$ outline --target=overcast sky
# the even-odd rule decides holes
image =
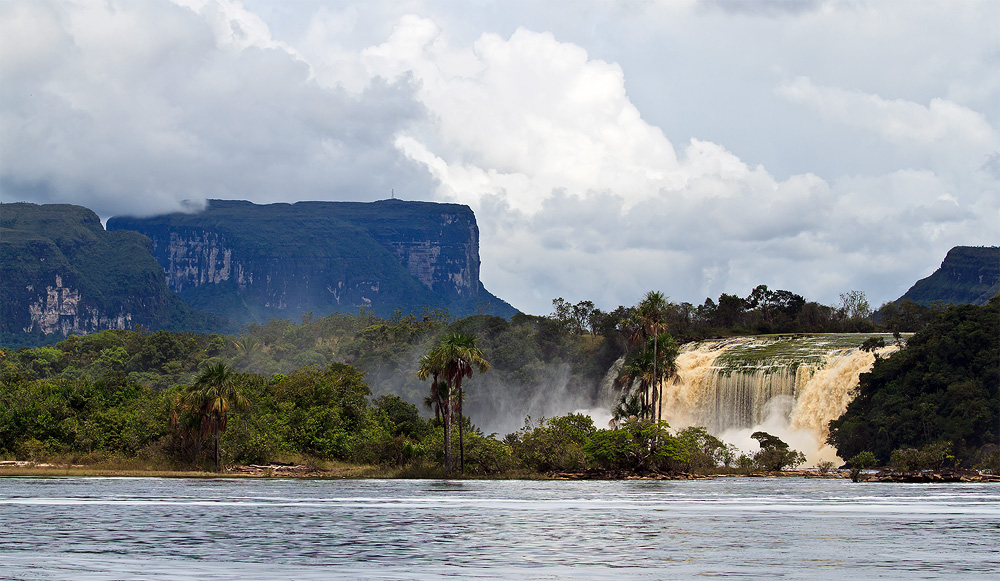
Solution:
[[[86,0],[59,2],[10,0],[0,3],[0,193],[3,201],[82,204],[102,215],[159,213],[211,197],[258,201],[371,200],[389,198],[467,203],[475,210],[481,231],[482,280],[488,289],[528,313],[548,314],[554,297],[593,301],[601,308],[635,304],[648,289],[697,304],[726,292],[746,296],[757,283],[788,290],[830,305],[849,289],[863,290],[875,306],[896,298],[937,267],[951,246],[1000,244],[1000,1],[653,0],[491,1],[370,0],[359,2],[252,0]]]

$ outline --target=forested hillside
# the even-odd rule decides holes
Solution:
[[[935,455],[938,463],[953,455],[958,462],[969,465],[993,453],[1000,444],[1000,297],[995,297],[985,306],[964,305],[950,307],[925,328],[908,340],[905,348],[890,357],[877,359],[871,373],[862,374],[856,396],[843,416],[831,423],[830,443],[836,447],[841,458],[849,458],[863,451],[871,451],[882,465],[889,463],[895,450],[926,449]]]

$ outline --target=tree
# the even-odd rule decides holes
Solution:
[[[687,448],[690,458],[688,463],[690,471],[703,472],[716,467],[721,464],[728,466],[732,461],[735,455],[735,447],[729,445],[707,432],[706,428],[693,426],[680,431],[676,436]]]
[[[509,435],[505,439],[517,461],[524,466],[538,472],[562,470],[577,470],[585,467],[587,461],[582,448],[596,431],[592,418],[582,414],[566,414],[568,415],[548,419],[542,418],[533,427],[530,417],[525,419],[525,426],[517,432]]]
[[[753,432],[751,437],[759,442],[761,448],[754,456],[754,460],[758,467],[767,471],[779,471],[787,467],[794,467],[805,461],[804,455],[800,452],[790,449],[787,443],[777,437],[762,431]]]
[[[463,379],[472,377],[475,370],[486,372],[490,367],[477,343],[476,336],[461,333],[453,333],[444,337],[424,358],[417,376],[424,380],[430,375],[436,377],[443,375],[446,383],[445,428],[445,470],[449,475],[451,470],[450,445],[450,433],[452,397],[457,397],[460,453],[460,469],[464,475],[464,432],[462,406],[464,396]]]
[[[738,296],[723,293],[719,298],[719,302],[713,314],[713,319],[715,324],[728,329],[732,328],[741,323],[747,306],[744,300]]]
[[[881,465],[889,464],[892,451],[901,448],[919,449],[939,441],[952,442],[955,457],[965,466],[973,465],[981,447],[998,442],[1000,419],[1000,309],[999,296],[983,306],[963,305],[950,307],[922,330],[908,339],[905,347],[892,355],[876,359],[870,372],[861,375],[854,398],[841,417],[831,422],[828,442],[834,445],[843,459],[866,450],[872,452]]]
[[[629,419],[624,422],[620,428],[596,430],[582,447],[589,464],[605,470],[644,473],[652,471],[663,472],[674,472],[690,461],[689,451],[682,441],[670,434],[667,422],[659,422],[642,419]]]
[[[424,400],[426,405],[433,407],[435,414],[435,419],[441,421],[444,431],[444,461],[446,474],[450,474],[451,464],[450,425],[451,404],[450,385],[444,381],[439,381],[439,377],[446,373],[446,363],[444,354],[439,343],[421,358],[417,374],[419,380],[425,380],[431,376],[430,395]]]
[[[660,403],[660,376],[657,368],[658,358],[658,341],[663,325],[663,321],[667,307],[666,297],[658,291],[649,291],[637,308],[643,323],[644,330],[648,335],[653,335],[652,396],[653,413],[651,419],[659,421],[662,415]]]
[[[631,353],[622,367],[619,378],[619,382],[622,388],[622,395],[619,405],[616,409],[615,417],[620,418],[632,416],[646,417],[650,412],[648,394],[653,382],[653,353],[651,349],[644,349]],[[632,387],[638,382],[638,393],[633,393]]]
[[[200,416],[202,436],[207,432],[212,434],[214,442],[214,459],[216,472],[220,469],[220,434],[226,430],[229,412],[249,409],[249,401],[244,395],[236,380],[236,375],[232,368],[221,362],[210,365],[202,371],[194,383],[187,390],[185,399]]]
[[[853,482],[858,482],[862,471],[877,464],[877,460],[871,452],[867,451],[864,451],[857,454],[850,459],[848,463],[851,465],[850,473],[850,477]]]
[[[838,315],[849,330],[856,331],[863,331],[870,327],[868,320],[872,314],[871,307],[863,291],[852,290],[848,292],[840,294],[840,305],[837,310]]]
[[[464,436],[464,425],[462,407],[464,399],[463,384],[463,378],[471,378],[476,368],[482,373],[488,371],[490,366],[477,345],[477,340],[475,336],[459,333],[447,335],[442,343],[446,364],[446,375],[449,385],[457,389],[457,405],[459,425],[460,460],[460,469],[463,476],[465,471]]]

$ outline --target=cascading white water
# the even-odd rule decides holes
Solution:
[[[694,425],[707,427],[710,432],[747,451],[757,450],[757,444],[749,435],[759,429],[773,433],[806,454],[808,463],[836,459],[835,451],[826,444],[829,421],[840,416],[847,407],[860,375],[870,369],[875,356],[858,348],[869,334],[840,334],[787,337],[747,337],[701,342],[684,345],[677,359],[677,375],[664,382],[661,403],[662,416],[675,430]],[[891,346],[879,350],[880,355],[892,352],[899,347]]]

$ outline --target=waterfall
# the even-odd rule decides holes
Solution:
[[[845,411],[861,373],[869,371],[875,356],[858,348],[872,334],[837,334],[783,337],[744,337],[685,344],[677,359],[677,374],[662,384],[661,414],[675,430],[697,425],[747,451],[757,450],[757,443],[748,437],[756,430],[768,431],[806,454],[808,461],[836,460],[835,451],[825,444],[829,421],[838,417]],[[880,355],[895,351],[899,346],[892,345],[879,350]]]

